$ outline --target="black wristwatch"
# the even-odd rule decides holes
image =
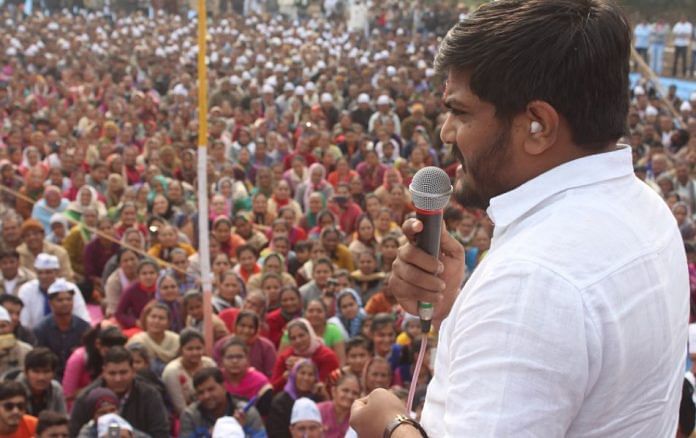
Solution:
[[[419,431],[423,438],[427,438],[428,436],[426,432],[419,423],[412,419],[406,416],[402,415],[397,415],[385,428],[383,438],[390,438],[396,429],[403,424],[407,424],[412,426]]]

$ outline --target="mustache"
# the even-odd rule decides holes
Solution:
[[[457,145],[456,143],[452,143],[451,146],[451,155],[460,162],[460,163],[466,170],[466,161],[461,151]]]

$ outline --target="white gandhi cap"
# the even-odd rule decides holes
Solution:
[[[295,424],[301,421],[310,421],[322,424],[322,419],[319,410],[315,402],[307,398],[303,397],[296,400],[292,408],[290,424]]]

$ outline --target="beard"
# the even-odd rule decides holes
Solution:
[[[462,165],[463,176],[456,181],[454,193],[454,198],[463,208],[487,209],[492,198],[501,194],[508,190],[501,180],[501,167],[510,160],[508,144],[510,139],[510,125],[504,125],[496,137],[477,154],[467,161],[456,144],[452,146],[453,153]]]

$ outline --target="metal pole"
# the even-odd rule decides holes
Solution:
[[[198,138],[198,164],[197,168],[198,174],[198,209],[199,231],[199,253],[203,294],[204,322],[204,335],[206,350],[212,357],[213,343],[212,312],[212,285],[210,267],[208,219],[207,143],[208,132],[207,119],[207,91],[206,42],[207,33],[206,26],[207,15],[206,10],[206,0],[198,0],[198,121],[199,125]]]

